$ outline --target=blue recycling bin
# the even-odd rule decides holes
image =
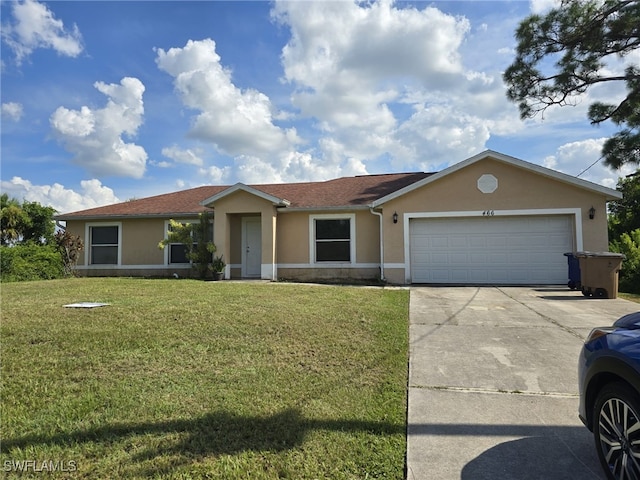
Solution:
[[[581,273],[579,260],[577,256],[572,252],[568,252],[564,254],[567,258],[568,264],[568,286],[571,290],[580,289],[581,287]]]

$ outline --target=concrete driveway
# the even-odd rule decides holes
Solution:
[[[407,479],[450,480],[516,480],[603,479],[590,432],[583,426],[577,416],[578,400],[577,363],[582,342],[594,326],[608,325],[624,314],[640,310],[639,304],[619,299],[611,300],[588,299],[566,288],[494,287],[412,287],[410,305],[410,352],[408,418]]]

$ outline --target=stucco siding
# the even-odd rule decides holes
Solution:
[[[289,213],[283,212],[278,214],[277,221],[277,252],[276,257],[278,263],[287,264],[310,264],[309,253],[309,212],[295,212]]]
[[[357,263],[380,263],[380,220],[378,216],[373,214],[369,210],[357,212],[356,217],[356,249],[357,253],[356,260]]]
[[[546,211],[562,209],[580,209],[581,236],[584,250],[607,250],[608,246],[606,223],[606,203],[604,195],[592,192],[503,163],[488,159],[471,165],[388,202],[383,207],[385,218],[385,261],[391,263],[405,263],[404,252],[405,236],[403,216],[424,212],[469,212],[469,216],[482,216],[483,212],[520,211]],[[478,180],[483,175],[491,175],[497,179],[497,189],[491,193],[484,193],[478,189]],[[398,224],[391,223],[392,212],[397,212],[400,218]],[[594,220],[589,219],[588,212],[592,206],[597,210]]]
[[[310,257],[310,252],[312,248],[310,236],[310,219],[315,216],[332,215],[339,217],[343,215],[355,215],[355,234],[356,256],[352,263],[378,263],[380,258],[379,229],[379,222],[378,217],[372,214],[366,209],[353,212],[333,212],[329,211],[280,213],[277,220],[277,239],[278,243],[277,254],[278,263],[285,264],[309,264],[314,262]]]
[[[143,219],[141,220],[126,220],[122,222],[122,265],[160,265],[164,264],[164,251],[158,248],[158,244],[165,236],[165,219]]]

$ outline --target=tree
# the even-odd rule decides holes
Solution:
[[[56,212],[54,208],[41,205],[37,202],[30,202],[24,201],[22,207],[23,210],[29,219],[29,221],[24,227],[22,234],[23,242],[27,242],[32,241],[38,243],[52,243],[54,239],[55,225],[53,218]]]
[[[173,243],[179,243],[184,245],[186,250],[186,257],[192,264],[198,273],[198,276],[203,279],[212,271],[212,256],[216,251],[216,247],[211,238],[211,213],[206,211],[199,214],[199,221],[196,223],[180,223],[171,219],[169,222],[169,231],[167,237],[159,242],[158,248],[163,249]]]
[[[48,243],[52,242],[55,230],[55,226],[53,218],[56,212],[55,208],[43,206],[37,202],[32,202],[24,201],[21,206],[18,200],[11,198],[5,193],[0,196],[0,221],[1,229],[0,240],[2,245],[11,245],[19,242],[22,243],[32,242],[39,243]]]
[[[25,227],[29,220],[27,216],[16,199],[11,198],[5,193],[0,196],[0,244],[4,246],[13,244],[19,240]]]
[[[617,185],[617,190],[623,193],[622,199],[613,201],[608,204],[609,214],[608,218],[609,236],[610,241],[609,249],[614,252],[618,252],[625,255],[620,276],[620,291],[632,293],[640,293],[640,173],[624,178],[620,178]]]
[[[624,57],[640,47],[640,1],[589,0],[585,1],[563,0],[560,6],[544,15],[532,15],[523,20],[516,31],[517,47],[516,58],[503,75],[508,88],[507,97],[518,105],[522,119],[530,118],[554,105],[571,105],[592,86],[609,82],[623,82],[627,92],[626,97],[616,104],[596,102],[589,106],[588,117],[593,125],[610,120],[621,129],[605,142],[602,152],[606,165],[618,169],[624,164],[640,164],[640,69],[638,65],[628,65],[623,73],[614,73],[611,67],[613,59]]]
[[[612,240],[618,239],[623,233],[629,233],[640,228],[640,174],[619,179],[616,189],[622,193],[622,199],[609,202],[608,206],[609,212],[609,238]]]

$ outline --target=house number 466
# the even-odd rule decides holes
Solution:
[[[495,214],[494,210],[486,210],[482,212],[483,216],[494,216]]]

